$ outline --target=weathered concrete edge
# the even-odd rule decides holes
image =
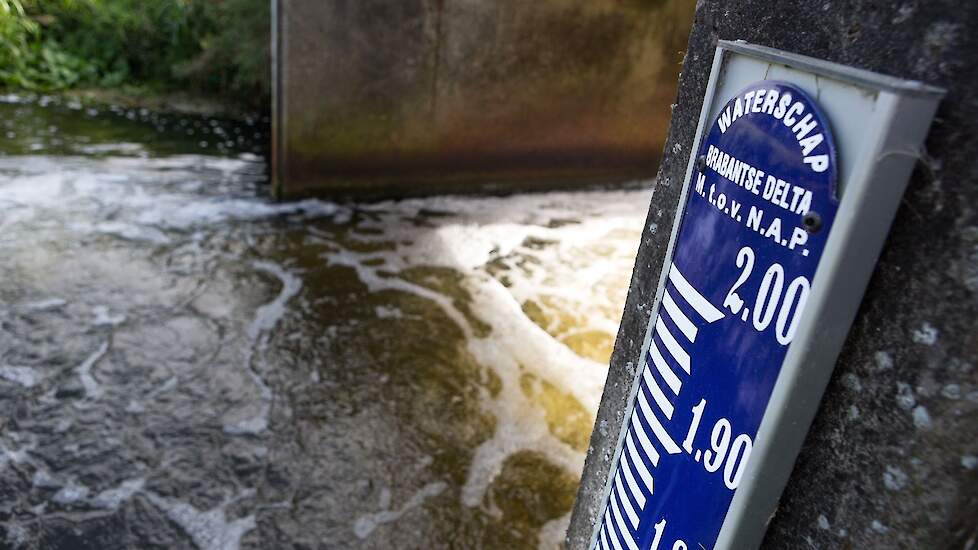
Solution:
[[[282,176],[282,157],[284,153],[282,136],[284,135],[283,102],[284,98],[281,91],[280,64],[284,62],[281,44],[282,28],[280,0],[268,0],[270,4],[270,25],[271,105],[270,149],[269,162],[269,174],[271,193],[274,198],[282,198],[283,187]]]
[[[630,396],[644,340],[631,335],[645,335],[658,287],[645,281],[659,282],[671,239],[671,233],[682,192],[684,178],[710,74],[716,40],[711,33],[700,30],[706,3],[698,2],[675,101],[672,116],[659,170],[655,180],[652,200],[632,274],[621,323],[610,362],[609,370],[590,443],[566,539],[567,550],[583,550],[588,546],[594,525],[603,508],[604,491],[608,475],[614,461],[623,414]]]

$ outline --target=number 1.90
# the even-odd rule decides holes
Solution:
[[[732,429],[730,422],[725,418],[720,418],[714,425],[710,439],[710,448],[703,452],[703,463],[706,470],[711,473],[717,472],[723,466],[723,479],[726,486],[733,491],[739,484],[752,449],[752,439],[746,434],[741,434],[733,438],[731,443]],[[688,453],[693,454],[692,444],[706,406],[706,400],[702,398],[699,403],[692,408],[693,417],[686,438],[683,442],[683,447]],[[699,458],[698,450],[695,458]]]

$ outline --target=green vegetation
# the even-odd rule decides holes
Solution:
[[[0,0],[0,87],[44,92],[83,87],[139,89],[162,93],[176,91],[215,95],[242,104],[257,106],[266,101],[269,91],[269,0]]]

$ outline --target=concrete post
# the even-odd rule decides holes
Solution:
[[[652,177],[661,150],[681,57],[693,11],[693,0],[403,0],[273,0],[274,99],[273,182],[278,196],[320,194],[374,197],[537,188]]]
[[[567,540],[569,549],[586,549],[603,495],[603,491],[648,321],[717,40],[738,39],[943,87],[947,91],[873,277],[782,499],[769,525],[763,548],[972,548],[978,538],[978,346],[978,172],[978,142],[971,127],[978,118],[978,70],[973,61],[978,52],[978,38],[968,30],[978,23],[978,5],[946,1],[896,3],[872,1],[810,3],[710,0],[698,4],[656,188],[640,248]]]

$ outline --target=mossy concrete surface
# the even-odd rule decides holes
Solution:
[[[679,84],[678,98],[624,313],[567,540],[569,549],[586,549],[601,499],[649,316],[718,39],[747,41],[939,86],[947,89],[879,261],[817,414],[762,545],[763,549],[801,548],[975,548],[978,531],[978,255],[978,142],[973,125],[978,118],[978,36],[972,30],[978,23],[978,4],[944,0],[896,2],[870,0],[772,3],[755,0],[707,0],[698,5]]]
[[[663,143],[682,55],[694,9],[694,0],[501,0],[373,0],[279,1],[276,7],[276,66],[273,180],[279,195],[399,196],[435,193],[535,188],[652,177]]]

